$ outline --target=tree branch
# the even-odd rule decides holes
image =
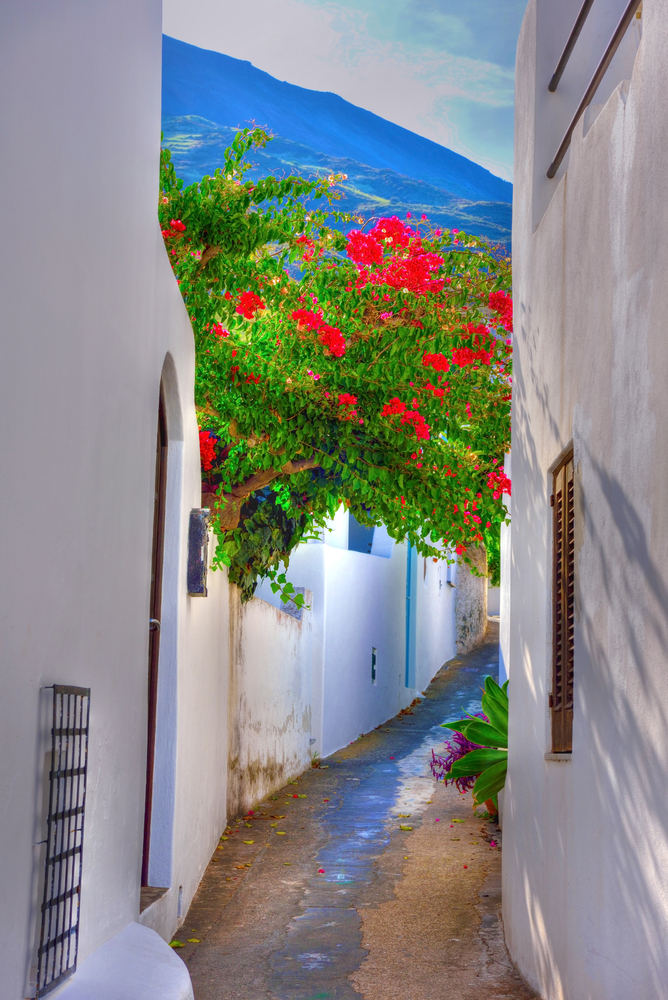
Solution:
[[[241,509],[246,499],[254,492],[263,488],[276,478],[294,475],[300,472],[319,467],[319,460],[314,454],[309,458],[290,460],[279,469],[267,469],[253,474],[243,482],[232,487],[230,491],[219,496],[209,493],[203,493],[202,498],[203,506],[209,506],[219,519],[221,529],[225,531],[235,529],[239,525]]]

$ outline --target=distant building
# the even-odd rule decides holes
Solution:
[[[513,247],[515,330],[512,540],[501,579],[510,578],[510,627],[503,656],[510,676],[510,755],[504,807],[504,923],[510,953],[522,973],[548,1000],[647,1000],[668,995],[668,659],[668,357],[666,331],[668,308],[668,7],[658,0],[632,4],[595,1],[558,81],[554,76],[581,7],[580,0],[530,0],[518,44]],[[593,78],[584,115],[575,116]],[[600,65],[607,50],[614,58]]]

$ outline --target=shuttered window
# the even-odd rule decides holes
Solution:
[[[550,698],[552,729],[552,752],[572,752],[574,685],[574,502],[573,457],[571,452],[554,472],[552,504],[553,508],[553,662],[552,691]]]

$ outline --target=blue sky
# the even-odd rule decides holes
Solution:
[[[512,179],[514,61],[516,41],[527,0],[283,0],[163,0],[163,29],[167,35],[244,60],[278,78],[310,89],[330,91],[387,119],[452,148],[507,179]]]

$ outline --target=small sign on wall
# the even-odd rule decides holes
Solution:
[[[210,508],[193,508],[190,513],[188,542],[187,591],[189,596],[196,596],[207,597],[208,542],[208,532],[210,512]]]

